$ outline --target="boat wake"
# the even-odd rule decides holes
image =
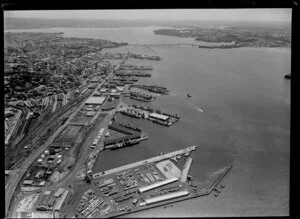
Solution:
[[[194,105],[195,104],[188,102],[190,101],[186,101],[186,103],[198,111],[203,113],[204,111],[204,110]]]
[[[197,108],[198,111],[203,112],[204,112],[201,108]]]

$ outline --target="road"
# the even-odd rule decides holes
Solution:
[[[69,123],[86,102],[84,100],[81,105],[74,111],[72,113],[67,120],[64,125],[57,129],[51,137],[47,139],[47,141],[26,159],[22,165],[22,169],[18,170],[18,174],[12,174],[12,176],[8,182],[6,187],[5,198],[5,212],[7,216],[8,214],[9,206],[12,204],[11,201],[16,188],[17,188],[19,182],[23,176],[24,174],[31,165],[38,157],[52,142],[58,135]],[[90,95],[85,98],[86,99],[91,96],[93,95],[93,93],[105,83],[104,79],[93,91]],[[105,78],[107,79],[111,78],[114,72],[115,71],[111,71],[109,75]],[[123,64],[126,60],[122,60]],[[76,165],[76,167],[80,167],[80,165]],[[115,68],[116,71],[119,68]],[[55,108],[53,107],[52,111]],[[56,95],[55,98],[57,98]]]

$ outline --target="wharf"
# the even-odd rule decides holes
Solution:
[[[150,102],[154,100],[156,99],[153,97],[150,99],[146,99],[141,97],[137,97],[130,95],[129,96],[130,98],[138,101],[146,102]]]
[[[159,112],[159,114],[157,113],[150,113],[150,110],[146,109],[142,107],[135,106],[131,106],[131,107],[120,109],[122,110],[119,110],[120,113],[134,118],[140,118],[147,119],[155,123],[168,127],[172,125],[176,122],[179,121],[180,117],[176,114],[177,115],[173,115],[165,113]],[[167,117],[162,119],[164,120],[159,119],[162,117]]]
[[[104,144],[105,149],[115,149],[116,144],[122,144],[122,146],[117,147],[119,148],[128,147],[133,145],[136,144],[140,143],[140,142],[148,139],[149,137],[146,135],[139,137],[141,138],[136,138],[137,135],[133,135],[132,137],[128,136],[130,137],[121,137],[115,140],[114,141],[113,143],[107,142],[109,143],[104,143]],[[134,141],[134,143],[127,145],[124,143],[125,140]]]
[[[152,204],[137,207],[137,206],[126,208],[132,210],[128,211],[122,211],[114,212],[104,216],[106,218],[114,217],[129,214],[135,212],[142,211],[148,209],[166,205],[172,203],[180,202],[186,200],[194,198],[206,196],[210,194],[210,193],[224,177],[229,171],[232,167],[233,166],[230,166],[225,168],[212,185],[210,189],[200,188],[196,191],[193,187],[193,183],[190,187],[188,184],[184,184],[187,185],[183,187],[188,188],[189,194],[185,196],[176,198],[177,199],[172,199],[159,202]]]
[[[182,175],[180,181],[182,182],[186,182],[188,173],[190,169],[192,162],[192,158],[188,158],[188,160],[186,162],[185,167],[182,172]]]
[[[93,178],[97,178],[103,176],[105,176],[111,174],[138,166],[142,165],[146,163],[156,162],[160,161],[164,159],[168,159],[175,156],[189,152],[195,150],[197,146],[192,146],[190,147],[176,151],[161,155],[144,160],[133,163],[119,167],[111,169],[106,171],[93,174]]]

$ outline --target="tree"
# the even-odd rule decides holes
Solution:
[[[84,180],[86,180],[84,181],[88,184],[91,184],[91,180],[89,176],[87,175],[86,175]]]

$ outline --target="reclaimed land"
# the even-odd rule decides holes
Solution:
[[[268,28],[264,29],[257,27],[258,28],[230,27],[225,28],[188,28],[183,30],[181,29],[162,29],[154,30],[154,33],[158,35],[164,35],[181,37],[190,38],[195,38],[195,41],[199,41],[211,43],[220,43],[222,44],[202,45],[198,46],[201,48],[225,48],[248,47],[291,47],[291,33],[290,29],[286,27],[278,28]]]

